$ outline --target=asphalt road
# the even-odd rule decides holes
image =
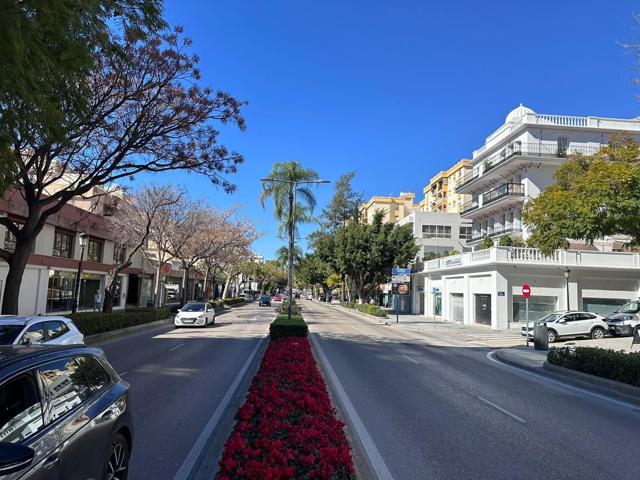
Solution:
[[[176,330],[171,326],[155,328],[110,340],[98,345],[105,350],[110,362],[125,380],[131,384],[131,403],[135,424],[135,443],[130,465],[129,480],[157,479],[173,479],[212,415],[260,339],[266,335],[273,313],[272,308],[259,308],[256,303],[227,311],[217,317],[215,325],[204,328],[187,328]]]
[[[389,327],[316,303],[304,302],[305,318],[371,440],[391,478],[398,480],[421,479],[637,479],[640,454],[640,409],[598,397],[492,362],[487,356],[491,349],[430,340],[428,335]]]

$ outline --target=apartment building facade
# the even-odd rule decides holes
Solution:
[[[463,205],[468,201],[469,197],[456,191],[456,189],[462,178],[472,170],[471,163],[469,160],[463,159],[446,171],[442,171],[432,178],[427,186],[423,188],[424,198],[424,204],[421,203],[422,210],[429,212],[452,213],[459,213]]]
[[[521,105],[508,114],[503,125],[486,138],[484,145],[473,152],[472,169],[462,177],[455,191],[468,197],[460,213],[463,218],[472,220],[473,232],[470,245],[478,244],[486,235],[494,239],[505,234],[519,235],[526,239],[528,234],[522,223],[522,210],[524,202],[537,197],[546,186],[553,182],[553,173],[572,154],[592,155],[609,142],[614,135],[627,134],[636,141],[640,141],[640,121],[636,119],[625,119],[538,114],[531,109]]]
[[[412,212],[418,209],[418,205],[414,204],[415,194],[413,193],[401,192],[398,197],[386,196],[374,196],[367,202],[361,205],[360,212],[362,219],[368,223],[372,223],[374,216],[377,211],[382,211],[384,214],[384,221],[390,223],[395,223],[408,215]]]

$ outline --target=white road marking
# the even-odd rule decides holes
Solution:
[[[314,333],[310,337],[315,349],[318,354],[326,372],[330,379],[334,387],[336,393],[345,409],[345,413],[352,423],[356,434],[358,435],[375,473],[379,480],[394,480],[380,453],[346,393],[342,385],[323,351]]]
[[[613,398],[575,386],[566,383],[549,377],[545,375],[536,373],[501,361],[495,355],[496,350],[489,352],[486,356],[490,361],[503,367],[511,369],[521,374],[528,375],[551,384],[560,389],[565,389],[585,396],[589,396],[621,406],[627,407],[636,412],[639,412],[638,405]]]
[[[485,399],[482,397],[478,396],[477,398],[481,401],[514,419],[522,423],[526,423],[526,421],[520,417],[514,414],[490,401]]]
[[[401,356],[410,361],[416,364],[419,364],[419,362],[408,356],[404,354],[401,354]]]
[[[173,351],[185,345],[185,343],[180,343],[182,344],[179,344],[169,349],[169,351]]]
[[[179,469],[175,475],[173,480],[183,480],[188,478],[193,469],[196,465],[203,450],[206,446],[212,434],[218,425],[236,392],[236,391],[246,372],[253,361],[259,349],[267,337],[261,337],[256,344],[256,345],[225,394],[220,403],[207,423]]]

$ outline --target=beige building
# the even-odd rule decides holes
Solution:
[[[371,223],[377,210],[384,212],[384,222],[395,223],[404,218],[414,211],[419,209],[419,205],[413,203],[415,197],[414,193],[401,192],[398,197],[384,196],[374,196],[367,202],[362,205],[360,211],[362,219],[368,223]]]
[[[456,188],[461,182],[464,175],[472,171],[472,165],[469,160],[463,159],[450,168],[449,170],[440,172],[430,180],[430,182],[423,190],[424,198],[420,205],[422,206],[421,210],[430,212],[453,213],[459,213],[466,201],[470,200],[469,195],[456,194]]]

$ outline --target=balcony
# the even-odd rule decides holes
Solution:
[[[522,229],[513,227],[505,227],[507,228],[502,228],[478,235],[472,236],[468,243],[480,242],[485,236],[489,236],[491,238],[498,237],[504,235],[512,235],[510,234],[521,235],[522,233]]]
[[[587,156],[593,155],[602,147],[598,146],[570,145],[565,148],[559,147],[557,143],[524,143],[518,141],[510,143],[497,152],[482,160],[483,168],[483,175],[478,174],[478,170],[470,172],[463,176],[456,188],[457,192],[469,184],[476,179],[485,175],[490,171],[508,160],[515,157],[527,157],[557,159],[563,159],[577,153]]]
[[[519,183],[505,183],[494,189],[487,192],[483,194],[483,206],[487,205],[502,198],[509,196],[524,196],[524,185]]]
[[[493,247],[491,248],[432,260],[425,263],[423,272],[427,272],[488,264],[529,264],[552,267],[581,267],[603,269],[629,269],[640,270],[640,253],[618,253],[608,252],[556,250],[549,256],[545,256],[538,249],[522,247]]]
[[[476,209],[479,207],[479,203],[477,199],[476,200],[472,200],[467,202],[462,205],[462,208],[460,213],[463,214],[467,213]]]

